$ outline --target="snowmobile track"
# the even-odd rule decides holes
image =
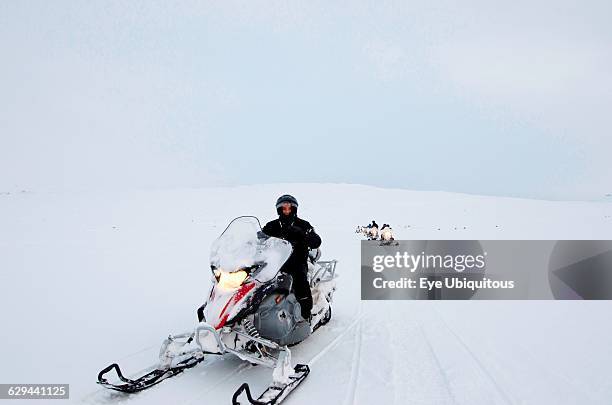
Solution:
[[[437,310],[433,307],[433,312],[442,324],[448,331],[456,340],[469,356],[473,359],[475,363],[481,371],[495,388],[500,395],[504,402],[508,404],[512,404],[513,402],[499,384],[489,371],[480,360],[468,346],[464,341],[446,322]]]
[[[355,343],[353,350],[353,353],[351,365],[351,371],[348,390],[344,401],[342,402],[346,405],[351,405],[356,403],[356,394],[359,380],[360,372],[360,363],[362,340],[362,324],[361,319],[358,319]]]
[[[360,322],[363,316],[362,308],[362,304],[360,304],[359,309],[355,318],[350,325],[345,328],[342,332],[338,334],[334,340],[324,347],[318,354],[311,358],[311,359],[308,363],[309,366],[312,366],[314,364],[330,350],[337,345],[344,336],[353,328]]]
[[[421,322],[417,321],[418,329],[422,336],[424,341],[427,346],[432,359],[435,363],[444,384],[446,390],[453,402],[453,403],[457,404],[457,401],[451,388],[450,382],[447,374],[441,364],[438,356],[435,352],[427,335],[422,326]]]

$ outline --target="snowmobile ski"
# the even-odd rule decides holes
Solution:
[[[185,370],[193,367],[202,361],[205,358],[202,356],[192,356],[180,362],[174,366],[166,369],[155,369],[135,379],[131,379],[124,377],[118,364],[114,363],[102,370],[98,375],[98,383],[106,388],[127,393],[133,393],[141,391],[159,383],[164,380],[179,374]],[[104,376],[114,369],[117,376],[124,384],[114,384],[109,382]]]
[[[289,376],[289,383],[282,385],[271,385],[255,400],[252,396],[248,383],[243,383],[234,394],[232,398],[232,405],[238,405],[242,404],[237,400],[243,392],[246,394],[248,400],[251,405],[278,405],[307,377],[310,371],[308,365],[302,364],[297,364],[294,369],[294,373]]]

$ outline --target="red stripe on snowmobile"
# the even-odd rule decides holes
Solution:
[[[255,283],[251,282],[242,286],[241,288],[234,297],[235,297],[235,302],[237,302],[243,298],[247,293],[255,287]]]
[[[232,307],[238,302],[255,287],[255,283],[251,282],[242,286],[236,293],[225,305],[222,310],[220,314],[221,319],[219,323],[214,329],[218,329],[224,326],[227,321],[229,314],[225,314],[225,312],[228,308],[229,304],[232,303]]]
[[[215,325],[215,329],[219,329],[223,327],[227,321],[229,314],[225,314],[216,327]]]

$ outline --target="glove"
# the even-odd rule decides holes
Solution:
[[[301,228],[297,226],[293,225],[287,231],[287,238],[293,241],[304,239],[305,235],[305,231]]]

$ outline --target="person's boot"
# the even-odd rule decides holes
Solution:
[[[301,315],[303,319],[303,320],[309,323],[311,323],[310,322],[312,318],[311,312],[312,306],[312,301],[307,298],[303,298],[298,300],[299,305],[300,303]]]

